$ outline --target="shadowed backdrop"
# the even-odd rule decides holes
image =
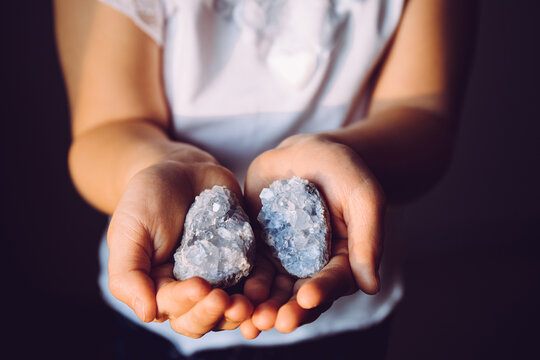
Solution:
[[[407,256],[404,266],[407,295],[398,310],[392,330],[388,359],[437,359],[516,358],[534,352],[540,303],[538,254],[539,242],[540,127],[537,25],[538,3],[531,1],[486,0],[481,3],[476,52],[461,118],[459,136],[452,165],[443,181],[422,198],[408,207],[403,235],[407,243]],[[113,349],[114,326],[110,310],[102,303],[97,286],[97,244],[106,226],[106,217],[86,205],[71,185],[67,168],[67,153],[69,145],[69,111],[55,47],[51,3],[47,1],[11,1],[2,3],[1,21],[2,51],[1,61],[2,105],[1,221],[0,234],[3,246],[3,328],[9,332],[5,342],[19,352],[18,358],[50,354],[58,358],[110,359]]]

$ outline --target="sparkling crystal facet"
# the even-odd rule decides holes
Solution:
[[[175,263],[173,273],[178,280],[183,280],[197,276],[205,279],[215,287],[228,287],[236,284],[252,270],[255,243],[254,236],[248,217],[240,205],[235,195],[224,186],[215,186],[211,189],[205,190],[195,199],[186,216],[181,244],[174,254]]]
[[[313,276],[318,272],[328,263],[330,252],[331,229],[328,210],[320,194],[315,185],[304,179],[294,177],[286,180],[278,180],[272,183],[269,187],[262,190],[260,197],[262,204],[262,208],[258,216],[258,220],[261,225],[264,240],[270,247],[274,256],[280,261],[284,269],[292,275],[302,278]]]

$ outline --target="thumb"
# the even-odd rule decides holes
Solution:
[[[109,264],[109,287],[112,294],[119,300],[123,302],[133,309],[142,322],[151,322],[156,316],[157,308],[154,283],[150,276],[152,251],[149,236],[141,225],[131,218],[115,214],[111,220],[107,236],[110,251]]]
[[[378,270],[382,250],[384,207],[384,202],[382,194],[375,189],[367,189],[365,185],[356,188],[347,199],[344,217],[347,224],[349,255],[349,259],[352,271],[357,284],[361,290],[368,294],[375,294],[379,291],[380,285]]]

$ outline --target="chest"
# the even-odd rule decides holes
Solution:
[[[164,75],[166,91],[173,114],[194,117],[214,117],[269,113],[284,113],[299,112],[311,107],[343,106],[350,103],[370,72],[392,30],[392,9],[401,4],[401,0],[235,0],[183,0],[177,4],[177,10],[167,22],[166,39],[164,46]]]

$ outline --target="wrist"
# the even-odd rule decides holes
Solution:
[[[160,135],[143,139],[134,143],[126,149],[126,153],[123,158],[125,166],[119,165],[118,169],[117,178],[119,181],[117,184],[120,194],[124,192],[125,187],[134,176],[152,167],[175,165],[178,167],[183,167],[201,163],[218,164],[213,156],[206,152],[192,145],[186,143],[176,142],[170,139],[164,133]]]
[[[351,161],[359,164],[363,162],[355,151],[347,145],[340,142],[329,133],[308,133],[294,135],[289,137],[284,140],[274,149],[267,151],[256,158],[248,170],[248,173],[256,172],[258,177],[269,178],[286,178],[294,175],[306,178],[312,181],[322,181],[323,173],[319,172],[321,164],[338,163],[343,160]]]
[[[305,133],[303,134],[299,134],[293,135],[283,140],[276,148],[279,149],[297,145],[305,143],[311,144],[322,143],[338,143],[335,138],[328,133]]]
[[[160,156],[160,160],[155,163],[174,162],[179,164],[188,165],[204,164],[215,165],[220,165],[213,155],[191,144],[171,141],[169,149]]]
[[[104,212],[110,214],[115,208],[127,185],[134,176],[144,170],[159,164],[170,162],[178,164],[190,164],[199,162],[218,163],[211,155],[191,145],[175,142],[170,139],[162,128],[148,121],[142,120],[128,120],[108,123],[85,132],[77,134],[74,138],[69,153],[69,166],[72,179],[78,191],[91,205]]]

